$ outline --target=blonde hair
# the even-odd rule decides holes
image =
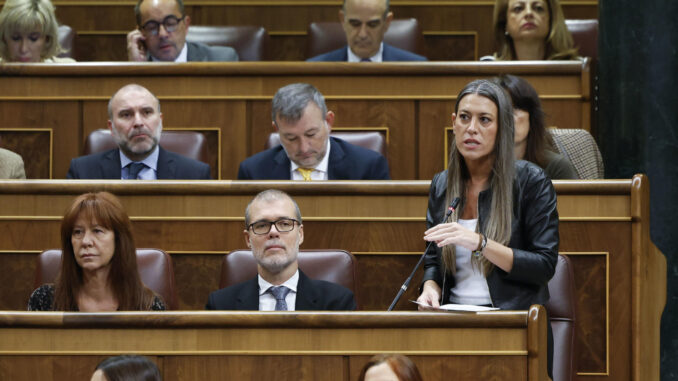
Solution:
[[[545,41],[545,54],[544,59],[549,60],[576,60],[579,56],[578,49],[574,47],[574,43],[571,35],[565,23],[564,15],[559,0],[545,0],[547,3],[550,23],[549,28],[549,33]],[[509,0],[495,0],[493,21],[494,27],[495,41],[497,48],[495,55],[496,60],[515,60],[516,56],[513,41],[510,35],[506,34],[507,22],[507,16]]]
[[[64,51],[61,47],[58,40],[58,24],[55,14],[55,8],[49,0],[7,0],[0,12],[0,57],[7,62],[10,58],[7,46],[5,39],[17,31],[24,32],[28,32],[33,31],[36,27],[41,29],[42,33],[46,37],[44,49],[41,53],[41,61],[56,56]]]
[[[482,232],[488,238],[505,245],[509,243],[511,235],[513,200],[513,186],[515,169],[514,142],[514,128],[513,109],[509,98],[502,88],[488,80],[477,80],[470,83],[459,93],[455,107],[456,114],[460,103],[466,95],[474,94],[484,97],[492,101],[497,106],[497,132],[494,149],[495,159],[489,181],[492,193],[490,209],[491,213],[480,227],[480,218],[476,229]],[[469,179],[470,175],[464,159],[457,149],[456,142],[451,143],[448,171],[446,201],[445,205],[449,205],[452,200],[458,196],[461,200],[461,204],[457,209],[462,211],[466,203],[466,184]],[[456,271],[456,251],[454,245],[446,245],[442,251],[442,258],[445,269],[453,275]],[[478,258],[472,255],[472,265],[482,269],[486,277],[494,266],[484,257]],[[447,222],[456,221],[458,217],[455,212]]]

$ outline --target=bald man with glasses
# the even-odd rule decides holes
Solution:
[[[309,279],[299,268],[297,258],[300,244],[304,241],[304,234],[301,214],[295,201],[286,193],[276,190],[266,190],[256,195],[248,205],[245,212],[245,226],[244,235],[247,246],[251,248],[257,263],[257,276],[249,280],[211,293],[206,306],[207,310],[240,310],[283,311],[314,310],[328,311],[333,310],[356,310],[353,292],[341,286],[327,281]]]
[[[129,61],[197,62],[204,61],[220,62],[225,61],[238,61],[238,56],[235,50],[229,47],[211,46],[195,42],[186,42],[186,37],[190,24],[190,16],[184,14],[184,5],[182,0],[140,0],[135,7],[137,28],[127,34],[127,49]]]

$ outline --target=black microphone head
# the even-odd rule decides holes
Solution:
[[[455,197],[451,202],[448,208],[448,213],[447,211],[445,220],[446,219],[455,211],[457,207],[460,202],[460,198],[459,197]]]

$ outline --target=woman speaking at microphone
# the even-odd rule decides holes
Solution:
[[[549,298],[547,283],[555,272],[559,240],[556,195],[551,182],[539,166],[514,158],[514,121],[511,101],[501,88],[487,80],[477,80],[468,84],[458,95],[452,119],[455,138],[450,150],[448,169],[435,175],[431,184],[427,216],[428,229],[423,239],[436,244],[431,245],[426,256],[422,291],[417,302],[434,307],[448,303],[492,306],[507,310],[527,310],[531,304],[545,304]],[[457,209],[446,221],[440,223],[448,206],[457,196],[461,201]],[[549,372],[552,368],[552,337],[549,323]]]

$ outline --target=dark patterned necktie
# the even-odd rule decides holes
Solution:
[[[127,179],[131,179],[133,180],[138,179],[138,176],[141,170],[147,166],[143,163],[139,162],[133,162],[128,165],[128,174]]]
[[[287,311],[288,307],[285,299],[287,295],[291,290],[285,286],[274,286],[270,287],[268,291],[275,297],[276,301],[275,310],[278,311]]]

